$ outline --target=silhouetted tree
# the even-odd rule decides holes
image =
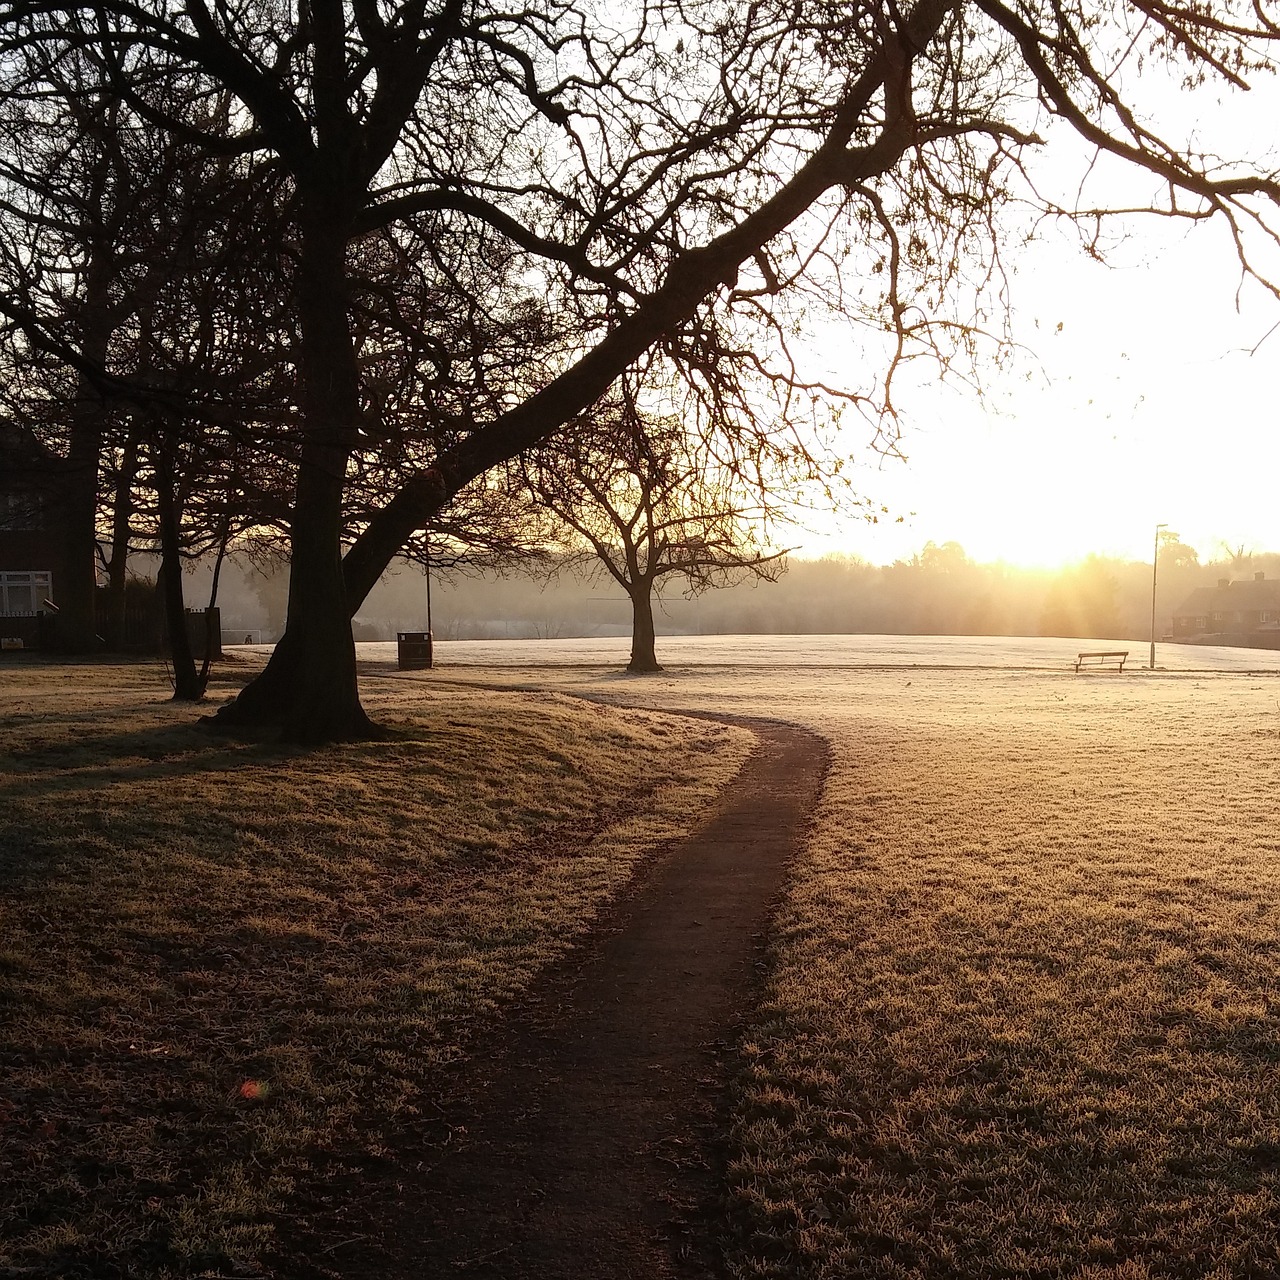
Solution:
[[[1237,0],[1152,5],[1138,0],[923,0],[852,5],[766,0],[742,10],[663,0],[621,12],[571,0],[534,9],[491,9],[480,0],[345,5],[319,0],[290,11],[256,0],[230,7],[199,0],[6,0],[0,73],[15,94],[15,51],[45,58],[50,76],[69,50],[92,50],[107,88],[148,123],[286,184],[292,258],[287,291],[299,338],[287,357],[298,375],[288,628],[266,669],[225,713],[229,722],[277,722],[294,739],[323,739],[365,733],[348,618],[388,564],[467,484],[543,441],[590,408],[633,363],[653,351],[687,393],[680,415],[741,459],[789,430],[801,450],[814,441],[803,430],[835,403],[860,407],[891,436],[893,374],[912,355],[975,356],[987,324],[1002,334],[1004,213],[1018,208],[1079,217],[1090,249],[1104,208],[1061,209],[1024,180],[1024,163],[1048,117],[1063,121],[1091,146],[1157,178],[1159,212],[1227,221],[1244,253],[1249,231],[1270,235],[1276,181],[1160,138],[1152,124],[1164,79],[1240,89],[1255,70],[1270,67],[1279,28],[1265,10]],[[421,421],[433,445],[369,516],[343,555],[349,476],[362,448],[379,449],[362,389],[357,246],[382,233],[419,246],[434,278],[434,314],[444,318],[421,390]],[[801,369],[793,337],[824,310],[864,326],[863,376],[838,389]],[[237,110],[201,124],[172,104],[231,93]]]
[[[52,460],[44,495],[49,515],[46,537],[59,613],[56,636],[60,647],[75,653],[96,648],[95,575],[99,463],[108,413],[93,373],[106,366],[112,336],[131,306],[119,286],[122,267],[117,256],[134,220],[135,201],[121,182],[117,100],[84,59],[73,56],[56,66],[12,52],[11,74],[44,74],[47,91],[30,86],[0,102],[0,206],[5,214],[0,242],[0,267],[10,324],[5,328],[3,393],[8,414],[31,425]],[[71,359],[51,359],[52,351],[66,352]]]
[[[1199,567],[1199,557],[1194,548],[1182,542],[1176,532],[1169,530],[1162,530],[1159,536],[1159,569],[1170,571],[1182,571]]]
[[[3,393],[10,413],[31,422],[58,466],[49,483],[58,641],[71,651],[95,648],[95,559],[108,579],[108,641],[120,643],[129,549],[153,537],[171,557],[200,554],[210,542],[196,527],[203,514],[216,542],[234,529],[284,517],[287,489],[276,482],[274,514],[262,500],[275,442],[264,424],[279,417],[284,401],[277,306],[262,276],[262,256],[270,251],[271,187],[248,186],[236,165],[153,126],[128,108],[104,79],[104,68],[87,45],[74,50],[53,69],[36,62],[47,91],[0,101],[0,126],[6,143],[0,163],[0,310],[11,319],[0,354],[7,374]],[[195,673],[181,653],[174,655],[178,696],[195,697]],[[229,108],[227,95],[192,107],[193,118],[206,122]],[[181,574],[171,573],[166,599],[181,599]],[[243,232],[250,222],[259,234],[250,240]],[[147,533],[134,528],[151,514]]]
[[[716,464],[677,421],[644,415],[626,388],[559,438],[556,450],[537,453],[523,472],[535,497],[574,536],[565,541],[571,552],[576,541],[628,595],[632,611],[632,644],[628,670],[638,673],[659,672],[653,602],[668,581],[679,578],[690,595],[750,577],[775,581],[784,569],[783,551],[768,549],[763,541],[770,508],[752,500],[740,478]]]
[[[1250,569],[1253,557],[1253,553],[1246,549],[1246,544],[1241,543],[1234,547],[1225,542],[1221,542],[1220,547],[1228,564],[1233,573],[1241,574],[1246,572]]]
[[[922,549],[918,557],[921,568],[928,573],[949,576],[961,573],[970,566],[970,561],[961,544],[955,541],[948,541],[940,545],[929,540]]]

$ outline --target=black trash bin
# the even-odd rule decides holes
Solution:
[[[433,666],[432,632],[397,633],[398,643],[398,665],[400,670],[410,670],[429,669]]]

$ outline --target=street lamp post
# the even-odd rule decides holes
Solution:
[[[423,563],[426,601],[426,624],[428,635],[432,632],[431,572],[429,542],[424,538],[424,559]]]
[[[429,536],[424,528],[424,571],[426,602],[426,666],[430,669],[433,665],[433,635],[431,589],[431,569]]]
[[[1155,665],[1156,609],[1156,593],[1157,573],[1160,531],[1168,527],[1166,523],[1156,524],[1155,531],[1155,541],[1153,555],[1152,595],[1150,645],[1149,668],[1154,671]]]

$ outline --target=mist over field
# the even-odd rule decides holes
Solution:
[[[778,634],[873,634],[1122,637],[1147,641],[1150,637],[1152,564],[1092,557],[1057,571],[974,563],[956,543],[930,544],[910,560],[879,567],[853,557],[792,558],[779,582],[750,582],[685,598],[673,590],[660,597],[654,616],[659,635]],[[432,629],[437,640],[598,637],[630,633],[630,604],[615,585],[567,569],[558,575],[512,572],[503,577],[459,571],[432,575]],[[287,572],[266,572],[237,556],[225,565],[219,595],[225,643],[275,641],[283,629],[287,599]],[[1193,590],[1227,578],[1280,577],[1280,554],[1241,553],[1201,565],[1185,547],[1182,554],[1161,557],[1157,606],[1157,638],[1171,632],[1172,612]],[[394,640],[397,632],[426,628],[426,585],[421,567],[401,565],[383,577],[352,622],[357,641]],[[201,565],[190,575],[187,605],[200,608],[207,601],[209,570]]]

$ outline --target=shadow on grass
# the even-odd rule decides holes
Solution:
[[[441,732],[417,725],[394,725],[378,740],[324,747],[308,747],[207,732],[195,723],[148,725],[116,732],[90,732],[102,717],[59,717],[56,741],[28,743],[23,749],[0,752],[0,811],[6,815],[0,830],[0,891],[11,893],[91,861],[97,839],[117,837],[122,822],[134,826],[139,849],[148,848],[156,837],[172,838],[171,820],[192,804],[193,794],[222,791],[233,808],[238,788],[315,759],[318,772],[338,760],[353,767],[372,764],[393,770],[404,753],[440,744]],[[223,831],[191,828],[188,834],[204,840],[204,856],[216,857]],[[128,794],[132,788],[148,788],[135,799]],[[84,730],[68,740],[67,727]]]
[[[89,790],[97,786],[230,770],[254,765],[272,767],[314,755],[366,756],[381,750],[434,743],[445,737],[438,730],[401,724],[382,725],[377,739],[318,746],[282,743],[272,732],[212,733],[195,721],[76,738],[0,753],[0,768],[7,777],[0,785],[0,798],[27,793],[38,776],[40,792]],[[64,718],[63,725],[100,724],[101,717]]]

